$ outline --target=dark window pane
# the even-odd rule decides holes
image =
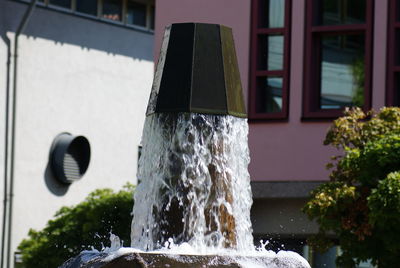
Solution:
[[[396,0],[395,6],[396,10],[395,9],[396,15],[396,21],[398,21],[399,23],[400,19],[400,0]]]
[[[258,70],[283,70],[283,64],[284,42],[284,37],[281,35],[265,35],[259,36],[258,49]]]
[[[284,27],[285,2],[285,0],[259,0],[259,27],[266,28],[280,28]]]
[[[97,0],[76,0],[76,11],[79,12],[96,16],[97,14]]]
[[[320,88],[320,109],[336,109],[348,106],[362,106],[364,102],[364,53],[365,44],[363,35],[330,35],[321,37],[321,48],[322,46],[321,57],[322,60],[320,64],[321,70],[320,75],[321,79]]]
[[[146,25],[146,5],[138,3],[131,1],[129,1],[127,7],[127,13],[126,15],[127,23],[141,26],[145,27]]]
[[[335,262],[336,260],[338,250],[337,247],[330,247],[326,252],[322,253],[321,253],[317,251],[313,252],[312,268],[313,267],[325,267],[330,268],[337,267]]]
[[[395,51],[394,49],[395,64],[396,66],[400,66],[400,53],[399,49],[396,49],[400,47],[400,30],[398,29],[396,29],[395,37]]]
[[[366,15],[366,0],[314,0],[315,8],[314,10],[319,17],[317,23],[320,25],[327,25],[350,24],[356,24],[365,23]]]
[[[393,97],[393,105],[396,106],[400,106],[400,73],[396,72],[395,75],[395,87]]]
[[[69,8],[67,9],[71,8],[71,0],[51,0],[48,2],[52,5],[61,6],[59,7]]]
[[[103,0],[103,12],[102,17],[108,19],[117,21],[121,21],[122,15],[122,0]]]
[[[155,8],[156,7],[152,6],[150,12],[150,29],[154,30],[155,28]]]
[[[282,112],[282,93],[283,79],[280,77],[261,77],[257,79],[257,92],[258,96],[257,97],[258,103],[257,112],[261,113],[265,113]]]

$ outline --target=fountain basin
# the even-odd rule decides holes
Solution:
[[[253,256],[236,255],[190,255],[163,253],[135,252],[118,253],[118,251],[113,253],[102,253],[84,252],[63,264],[60,268],[150,268],[158,268],[165,267],[172,268],[176,267],[183,268],[202,268],[209,267],[214,268],[218,267],[235,268],[260,268],[264,267],[273,268],[310,268],[309,264],[299,254],[292,252],[280,252],[276,253],[270,252],[265,252],[265,254],[257,254]]]

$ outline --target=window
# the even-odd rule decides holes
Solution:
[[[357,106],[368,110],[371,105],[370,97],[371,83],[372,33],[372,0],[307,0],[305,62],[303,108],[303,118],[334,118],[340,116],[344,107]]]
[[[252,5],[252,39],[251,62],[250,88],[249,95],[249,118],[254,120],[261,119],[283,119],[287,118],[288,112],[289,69],[290,27],[290,12],[291,0],[253,0]]]
[[[128,24],[132,24],[141,26],[145,27],[146,25],[146,20],[147,6],[143,4],[134,2],[133,1],[129,1],[127,6],[127,10],[126,19]]]
[[[94,16],[96,16],[98,11],[97,2],[97,0],[76,0],[76,11],[82,13]]]
[[[102,17],[108,19],[116,21],[121,21],[122,19],[122,0],[103,0],[102,11]]]
[[[62,7],[65,8],[69,8],[67,9],[71,8],[71,0],[50,0],[50,4],[56,6]]]
[[[391,0],[389,3],[389,20],[388,43],[388,67],[387,74],[388,78],[387,80],[386,105],[391,106],[400,106],[400,53],[398,48],[400,47],[400,0]]]
[[[155,0],[39,0],[41,6],[45,6],[51,9],[56,9],[59,11],[75,13],[76,15],[85,16],[90,16],[94,18],[102,19],[108,22],[131,27],[140,28],[146,30],[154,30],[155,9],[154,4]]]
[[[155,8],[154,6],[150,6],[149,22],[150,24],[149,23],[149,28],[153,30],[155,29]]]

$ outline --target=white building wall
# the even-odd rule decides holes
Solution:
[[[94,189],[107,187],[119,189],[127,182],[136,183],[136,172],[138,148],[153,76],[153,34],[139,31],[37,7],[24,33],[20,38],[18,66],[15,168],[15,184],[13,220],[12,247],[16,248],[22,239],[26,237],[29,228],[41,229],[61,206],[76,204],[81,201]],[[92,151],[90,164],[87,172],[83,178],[68,188],[55,182],[49,171],[48,160],[50,147],[54,137],[63,131],[76,135],[84,135],[90,142]],[[5,1],[0,8],[7,24],[7,35],[13,41],[16,27],[27,5],[14,1]],[[4,102],[4,44],[0,41],[0,101]],[[4,149],[3,138],[0,142],[0,157]],[[4,108],[1,108],[0,117],[4,118]],[[4,130],[0,127],[2,138]]]

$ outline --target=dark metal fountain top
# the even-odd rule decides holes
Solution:
[[[231,29],[221,25],[197,23],[183,23],[179,24],[173,24],[166,29],[151,93],[146,115],[162,112],[188,112],[224,115],[228,114],[238,117],[247,117],[240,78],[232,33]]]

